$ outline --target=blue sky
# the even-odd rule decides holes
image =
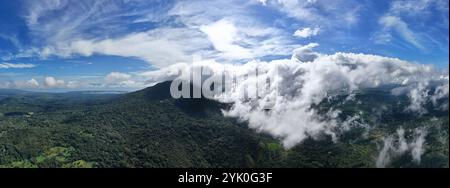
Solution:
[[[439,69],[448,69],[449,20],[448,15],[448,0],[407,0],[403,1],[359,0],[253,0],[248,1],[234,0],[188,0],[182,1],[160,0],[42,0],[0,0],[0,88],[11,88],[48,90],[55,89],[76,90],[80,89],[99,90],[132,90],[145,87],[145,72],[154,70],[180,62],[190,62],[194,54],[226,63],[240,63],[255,59],[266,61],[279,58],[290,58],[294,49],[312,43],[320,44],[315,50],[329,55],[338,52],[361,53],[400,58],[407,61],[424,64],[432,64]]]

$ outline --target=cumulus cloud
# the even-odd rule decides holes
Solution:
[[[293,53],[292,60],[297,60],[301,62],[311,62],[315,60],[320,54],[312,50],[319,45],[316,43],[310,43],[310,44],[303,46],[294,50]]]
[[[393,159],[402,155],[409,151],[412,157],[415,162],[420,163],[422,154],[424,153],[425,136],[427,135],[427,130],[419,128],[415,129],[412,136],[413,138],[408,141],[405,137],[405,131],[402,127],[396,130],[396,135],[392,136],[385,137],[382,139],[383,143],[382,149],[381,149],[376,161],[376,166],[381,168],[387,166],[391,163]]]
[[[33,78],[32,79],[25,81],[16,81],[8,82],[0,84],[0,87],[4,88],[8,88],[23,89],[23,88],[28,89],[32,89],[39,88],[41,86],[38,81]]]
[[[41,80],[39,79],[32,78],[28,80],[18,80],[6,82],[4,82],[0,84],[2,88],[25,89],[43,89],[66,88],[70,88],[67,86],[75,84],[72,81],[68,83],[67,83],[63,80],[57,79],[53,77],[49,76],[51,77],[46,77]]]
[[[338,53],[330,55],[317,53],[312,50],[318,44],[311,44],[305,46],[296,52],[292,59],[282,59],[269,62],[252,61],[245,64],[221,64],[211,60],[196,62],[190,65],[182,64],[159,70],[153,74],[158,78],[165,80],[172,78],[178,72],[188,71],[197,67],[206,67],[217,74],[224,72],[235,76],[237,81],[228,91],[214,96],[213,99],[224,102],[233,104],[232,109],[223,112],[227,116],[236,117],[243,121],[248,122],[250,127],[261,132],[266,132],[280,139],[285,147],[290,148],[301,142],[306,138],[311,137],[315,138],[325,134],[337,139],[337,133],[347,125],[352,124],[357,124],[358,118],[348,117],[343,121],[336,117],[341,113],[338,109],[331,109],[325,113],[317,111],[314,107],[324,101],[337,95],[347,94],[349,96],[362,89],[373,88],[389,85],[393,85],[404,90],[403,95],[409,97],[411,106],[404,109],[420,114],[425,101],[436,100],[431,97],[448,98],[448,93],[436,90],[437,95],[430,91],[426,96],[414,90],[431,90],[436,86],[445,88],[449,81],[442,77],[444,74],[427,65],[416,64],[398,59],[374,55],[347,53]],[[262,90],[257,90],[257,98],[252,98],[247,97],[256,91],[250,87],[258,83],[264,83],[268,80],[272,81]],[[249,76],[254,74],[255,70],[259,70],[257,78]]]
[[[108,83],[116,83],[120,82],[127,81],[131,78],[131,75],[124,73],[116,72],[112,72],[105,77],[105,81]]]
[[[22,80],[20,79],[0,82],[0,88],[17,89],[33,89],[44,90],[53,89],[76,90],[87,90],[92,89],[96,90],[101,89],[111,89],[130,90],[134,90],[143,88],[148,87],[155,84],[155,82],[151,83],[148,82],[147,76],[152,75],[147,72],[122,73],[120,72],[112,72],[108,74],[103,76],[67,76],[60,78],[52,77],[54,76],[32,78],[28,80]]]
[[[104,79],[106,84],[112,86],[121,86],[132,87],[136,85],[137,83],[133,80],[132,79],[132,75],[124,73],[116,72],[111,72],[110,74],[106,75]]]
[[[62,88],[66,86],[64,80],[59,80],[53,77],[46,77],[44,80],[44,86],[48,88]]]
[[[2,63],[0,63],[0,69],[8,69],[13,68],[17,69],[28,68],[32,68],[36,66],[33,64],[27,64],[19,63],[17,64],[4,62]]]
[[[107,88],[116,88],[131,89],[136,90],[134,89],[139,89],[151,86],[157,83],[158,82],[153,82],[152,83],[150,79],[147,78],[151,77],[155,77],[153,79],[160,81],[165,81],[164,77],[166,76],[164,75],[160,75],[154,74],[159,72],[160,71],[156,71],[152,72],[136,72],[128,73],[116,72],[112,72],[107,75],[103,78],[103,83],[99,83],[102,87]]]
[[[316,27],[317,28],[311,28],[307,27],[305,28],[301,28],[295,31],[295,34],[294,32],[293,36],[301,38],[307,38],[318,35],[319,34],[320,28]]]
[[[26,82],[26,86],[24,87],[33,88],[38,88],[40,85],[37,80],[36,80],[33,78],[31,79]]]

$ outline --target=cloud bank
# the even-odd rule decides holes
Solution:
[[[64,58],[89,57],[95,55],[117,56],[141,59],[157,67],[162,67],[181,62],[190,62],[192,54],[198,54],[204,57],[216,59],[220,61],[246,61],[256,58],[275,55],[289,55],[291,51],[299,46],[294,44],[290,33],[282,29],[262,22],[247,9],[259,4],[258,2],[232,1],[200,1],[152,2],[161,7],[159,11],[156,6],[148,7],[147,1],[137,1],[130,4],[126,0],[110,1],[103,0],[95,1],[75,1],[47,0],[42,3],[29,2],[27,7],[26,22],[29,29],[41,46],[36,48],[22,49],[13,58],[24,56],[29,57],[39,57],[45,59],[53,57]],[[156,23],[165,24],[129,32],[123,25],[139,24],[151,25]]]
[[[298,49],[291,59],[281,59],[268,62],[252,61],[245,64],[221,64],[214,61],[203,61],[190,64],[179,64],[146,74],[153,76],[152,83],[157,78],[161,80],[170,80],[176,77],[177,73],[198,67],[207,67],[215,73],[227,72],[236,76],[239,81],[235,83],[229,91],[216,95],[213,99],[223,102],[233,104],[232,109],[223,112],[227,116],[236,117],[243,121],[248,122],[250,127],[258,131],[268,133],[275,137],[280,139],[286,148],[291,148],[309,137],[317,138],[323,135],[329,135],[336,141],[337,135],[347,125],[357,124],[358,117],[348,117],[341,121],[338,117],[341,111],[332,108],[326,113],[320,112],[313,107],[329,99],[343,94],[350,96],[358,91],[369,88],[374,88],[391,85],[396,87],[392,90],[391,95],[406,95],[409,99],[409,105],[404,110],[419,114],[426,113],[424,106],[427,102],[437,101],[447,98],[446,102],[435,102],[436,107],[448,109],[448,85],[448,75],[433,68],[432,66],[412,63],[395,58],[364,54],[344,53],[339,52],[331,55],[317,53],[311,49],[318,44],[309,44]],[[267,90],[258,90],[258,98],[248,99],[247,94],[255,90],[247,88],[258,83],[262,83],[269,78],[272,82]],[[257,69],[259,73],[258,78],[247,77]]]

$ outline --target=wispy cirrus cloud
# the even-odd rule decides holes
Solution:
[[[0,63],[0,69],[15,69],[32,68],[37,66],[33,64],[16,63],[12,63],[2,62],[4,63]]]
[[[251,3],[220,1],[211,2],[201,1],[186,2],[180,1],[173,4],[166,14],[159,15],[157,19],[150,13],[137,13],[132,17],[138,17],[132,20],[133,23],[147,22],[174,19],[179,24],[155,28],[150,28],[143,31],[130,33],[123,35],[115,35],[108,32],[99,37],[87,31],[96,24],[108,24],[110,20],[104,20],[92,22],[91,19],[102,16],[115,17],[115,9],[112,4],[107,8],[100,6],[102,1],[95,4],[84,2],[73,7],[69,6],[70,2],[62,1],[52,1],[46,5],[46,9],[41,7],[44,5],[35,5],[28,17],[28,25],[34,33],[45,33],[46,45],[38,50],[28,50],[23,53],[34,54],[43,58],[54,56],[68,58],[75,56],[91,56],[96,54],[139,58],[148,62],[157,67],[163,67],[174,63],[191,61],[191,54],[198,54],[208,58],[214,58],[224,61],[259,58],[269,55],[288,55],[297,47],[288,32],[262,24],[257,17],[251,15],[245,7],[255,6],[255,2]],[[62,18],[50,19],[46,21],[46,16],[67,9]],[[82,17],[71,15],[81,11],[85,11]],[[226,11],[213,11],[217,9],[223,10],[223,7],[227,7]],[[71,16],[75,16],[74,21],[68,21]],[[56,28],[63,24],[65,28]],[[222,32],[221,29],[227,29],[228,32]]]
[[[206,41],[202,39],[202,35],[200,32],[183,28],[160,28],[144,32],[134,33],[117,38],[100,40],[91,39],[93,40],[84,39],[76,40],[71,42],[54,46],[48,46],[39,51],[39,55],[43,57],[56,56],[67,58],[73,56],[91,56],[95,54],[128,57],[133,57],[142,59],[158,67],[162,67],[171,64],[179,62],[187,62],[190,58],[189,54],[201,49],[207,47]]]
[[[258,0],[265,6],[271,7],[279,11],[284,13],[288,16],[294,18],[307,24],[311,24],[319,25],[323,27],[332,28],[339,28],[351,26],[359,22],[359,18],[360,10],[363,5],[354,0],[346,1],[338,0],[334,1],[314,0]]]
[[[19,54],[10,55],[11,58],[36,56],[47,58],[54,56],[59,58],[88,57],[96,55],[116,56],[138,58],[160,67],[183,61],[189,61],[192,54],[198,54],[208,58],[215,58],[221,61],[244,61],[250,59],[259,59],[268,56],[286,56],[302,44],[297,44],[296,37],[306,39],[316,35],[320,32],[325,36],[331,36],[330,41],[338,43],[339,39],[346,40],[352,39],[347,30],[351,30],[363,21],[361,17],[371,9],[359,1],[287,0],[244,1],[240,0],[226,1],[222,0],[214,1],[197,0],[191,1],[137,1],[117,0],[111,1],[101,0],[97,1],[45,0],[39,3],[32,1],[26,3],[24,16],[35,45],[28,48],[19,50]],[[417,12],[423,12],[432,7],[438,8],[442,1],[421,0],[414,8],[409,1],[393,1],[387,13],[378,18],[380,28],[373,38],[377,44],[388,44],[399,38],[415,48],[424,49],[428,46],[424,42],[427,37],[416,30],[403,15],[415,16]],[[229,30],[229,32],[217,32],[220,28]],[[273,16],[262,19],[267,14]],[[445,12],[445,8],[438,9]],[[410,8],[414,11],[407,12]],[[342,43],[353,43],[346,41]]]
[[[435,33],[438,35],[433,37],[426,33],[431,31],[436,32],[436,30],[448,30],[448,1],[444,0],[435,0],[437,1],[424,0],[412,1],[402,0],[391,1],[389,8],[384,15],[378,18],[378,23],[381,28],[375,34],[374,38],[376,43],[383,44],[389,44],[395,41],[402,41],[407,44],[423,51],[428,50],[428,46],[435,45],[441,46],[440,43],[445,42],[434,39],[435,37],[444,38],[440,33]],[[425,26],[423,23],[431,21],[437,23],[431,26],[429,25]],[[441,17],[437,20],[435,20],[437,16]],[[394,35],[400,36],[396,38]],[[448,44],[448,36],[446,41]]]
[[[9,42],[16,48],[21,48],[22,46],[22,45],[18,38],[16,37],[18,36],[12,35],[8,35],[0,33],[0,39],[1,39],[5,40]]]
[[[394,31],[400,35],[402,39],[406,41],[410,44],[417,48],[421,49],[425,49],[424,47],[419,40],[418,36],[410,29],[407,23],[406,23],[400,18],[396,16],[387,15],[379,19],[379,24],[382,26],[384,34],[378,37],[376,42],[381,43],[386,43],[391,41],[392,37],[393,36],[389,33],[393,31]]]
[[[122,58],[126,61],[121,68],[109,70],[102,73],[114,71],[125,72],[128,61],[148,62],[147,68],[161,68],[180,62],[191,62],[192,56],[195,55],[225,63],[241,63],[253,60],[269,60],[281,57],[288,58],[294,53],[294,58],[308,61],[316,58],[316,52],[311,52],[303,46],[309,43],[321,43],[318,49],[329,52],[350,51],[395,56],[399,54],[405,56],[422,55],[427,52],[434,53],[436,46],[447,50],[448,36],[442,35],[448,33],[448,24],[435,25],[433,20],[441,20],[446,23],[449,17],[443,14],[449,10],[442,5],[449,5],[445,0],[430,1],[420,0],[415,4],[410,1],[389,1],[387,7],[372,8],[375,3],[370,1],[342,0],[333,1],[319,0],[218,0],[214,1],[202,0],[183,1],[141,0],[100,0],[96,1],[86,0],[44,0],[40,1],[22,1],[21,18],[26,29],[22,32],[8,36],[0,35],[0,42],[6,42],[8,46],[15,46],[16,50],[0,51],[2,61],[11,62],[33,59],[37,66],[40,60],[51,60],[82,59],[96,64],[95,58],[101,57]],[[441,62],[446,60],[442,49],[439,57],[432,60]],[[399,53],[393,47],[399,46],[403,47]],[[433,61],[423,57],[421,61]]]
[[[36,38],[36,42],[44,42],[52,45],[76,39],[108,38],[115,35],[120,35],[124,33],[128,33],[128,27],[123,27],[135,19],[144,16],[149,12],[154,11],[157,16],[160,12],[154,10],[162,7],[160,6],[143,6],[149,4],[149,1],[135,0],[132,3],[127,0],[100,0],[96,1],[84,0],[77,1],[69,0],[44,0],[39,2],[29,1],[25,3],[26,13],[22,16],[25,18],[27,26],[30,30],[32,35]],[[160,4],[165,4],[158,1],[152,1],[155,5]]]

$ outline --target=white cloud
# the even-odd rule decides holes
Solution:
[[[388,16],[384,16],[379,19],[379,23],[383,28],[384,32],[389,32],[393,30],[399,34],[403,39],[412,45],[420,49],[424,49],[416,34],[414,34],[414,32],[410,30],[407,23],[406,23],[400,18],[396,16],[386,15]],[[382,40],[377,40],[377,42],[382,43],[390,40],[391,35],[384,33],[380,39]]]
[[[250,23],[258,23],[257,19],[250,14],[249,10],[250,6],[254,5],[254,2],[248,1],[235,1],[223,0],[209,1],[196,0],[192,1],[177,1],[173,7],[168,12],[168,16],[173,16],[188,27],[198,27],[198,26],[210,24],[222,19],[229,19],[233,21],[238,21]]]
[[[201,33],[197,31],[184,28],[159,28],[148,32],[134,33],[119,38],[100,40],[77,40],[67,44],[62,44],[45,48],[39,53],[44,57],[55,55],[62,57],[69,57],[74,55],[89,56],[94,54],[113,55],[127,57],[134,57],[142,59],[158,67],[163,67],[172,64],[182,62],[186,62],[190,60],[190,56],[188,55],[195,51],[198,51],[207,47],[207,41],[201,38]]]
[[[35,42],[43,43],[49,45],[55,45],[64,41],[70,42],[74,39],[94,39],[92,38],[102,39],[107,38],[113,34],[122,32],[127,30],[127,27],[123,27],[123,23],[127,23],[124,17],[129,16],[138,17],[143,16],[152,11],[152,7],[143,6],[149,2],[139,0],[128,4],[126,0],[111,1],[107,0],[95,0],[97,1],[83,0],[76,1],[68,0],[42,0],[40,1],[28,1],[24,2],[24,16],[26,20],[26,24],[34,38]],[[158,11],[154,11],[155,15],[162,14]]]
[[[64,88],[68,87],[64,80],[60,80],[53,77],[46,77],[39,81],[38,82],[39,79],[32,78],[28,80],[17,80],[6,82],[0,83],[0,87],[4,88],[23,89],[47,89],[60,88]]]
[[[327,28],[331,28],[348,27],[353,25],[358,22],[359,18],[359,14],[361,6],[360,2],[356,1],[348,0],[343,1],[343,0],[328,1],[324,0],[266,0],[264,1],[258,1],[263,5],[272,7],[288,16],[296,19],[305,23],[317,24]]]
[[[10,42],[13,46],[17,48],[21,48],[22,44],[21,43],[17,37],[18,36],[12,35],[13,36],[7,35],[5,35],[0,33],[0,39],[3,39]]]
[[[249,25],[246,23],[241,23],[238,21],[234,21],[223,19],[208,25],[200,25],[200,30],[205,33],[216,51],[211,56],[206,56],[206,58],[213,58],[222,61],[230,62],[232,60],[246,60],[268,56],[283,55],[290,55],[293,49],[300,47],[300,45],[295,45],[287,33],[278,29],[270,27],[265,27],[257,25]]]
[[[425,136],[427,135],[427,131],[424,129],[418,128],[414,130],[412,137],[414,138],[409,141],[405,138],[405,130],[402,128],[398,128],[395,136],[390,136],[382,138],[383,144],[382,148],[379,153],[376,162],[376,166],[380,168],[386,167],[391,163],[393,159],[402,155],[409,151],[410,151],[412,157],[415,162],[420,163],[422,154],[424,153]]]
[[[237,36],[237,28],[230,22],[226,20],[221,20],[216,22],[209,25],[200,26],[200,30],[206,34],[216,50],[223,52],[225,57],[239,59],[244,59],[253,57],[250,50],[235,44]]]
[[[267,5],[267,0],[258,0],[259,2],[265,6]]]
[[[127,88],[142,88],[150,86],[150,84],[144,82],[148,81],[142,78],[145,74],[143,73],[132,73],[134,74],[117,72],[112,72],[107,75],[104,78],[105,83],[104,87],[113,87],[118,88],[116,87]]]
[[[444,77],[446,76],[443,77],[444,81],[446,78],[447,82],[448,83],[438,86],[432,95],[430,99],[434,106],[438,106],[440,109],[444,110],[448,110],[449,106],[449,104],[447,103],[442,103],[440,104],[439,100],[444,99],[449,97],[449,84],[448,80],[449,78],[448,76]]]
[[[319,45],[316,43],[310,43],[310,44],[300,47],[294,50],[293,53],[292,60],[297,60],[301,62],[311,62],[313,61],[320,56],[320,54],[312,50],[316,47]]]
[[[438,30],[443,29],[448,30],[448,0],[419,0],[415,1],[401,0],[390,1],[390,6],[386,13],[378,19],[378,23],[381,27],[378,32],[376,32],[374,37],[375,43],[382,44],[389,44],[395,42],[399,42],[393,34],[397,34],[403,41],[410,45],[423,51],[427,50],[435,45],[440,48],[449,41],[442,41],[442,37],[448,37],[445,35],[437,34],[429,35],[428,32],[434,30]],[[424,22],[429,22],[430,17],[434,20],[433,24],[428,23],[424,25]],[[414,22],[409,22],[410,20],[414,20]]]
[[[26,86],[24,87],[29,88],[38,88],[40,85],[37,80],[36,80],[33,78],[31,79],[26,82]]]
[[[236,76],[238,81],[231,90],[215,97],[217,101],[234,104],[231,109],[224,112],[226,116],[236,117],[243,121],[248,122],[250,127],[258,131],[266,132],[282,140],[283,145],[288,148],[292,147],[309,137],[317,137],[324,134],[330,135],[335,139],[340,130],[351,124],[357,124],[358,118],[349,117],[343,122],[336,117],[339,113],[339,109],[331,109],[326,113],[320,113],[312,107],[334,96],[344,94],[350,95],[362,89],[378,87],[388,85],[396,85],[400,88],[405,88],[411,104],[425,105],[416,99],[422,97],[427,102],[433,97],[429,95],[410,95],[418,85],[423,84],[425,90],[430,90],[433,85],[424,83],[437,83],[444,86],[449,81],[442,78],[443,74],[429,66],[411,63],[399,59],[366,54],[338,53],[330,55],[320,54],[310,50],[318,44],[311,44],[305,46],[295,58],[277,60],[266,62],[251,61],[245,64],[221,64],[214,61],[207,61],[197,62],[191,65],[184,64],[172,66],[149,75],[165,80],[172,78],[178,71],[187,71],[200,66],[207,67],[218,73],[224,71]],[[246,98],[246,93],[254,91],[245,89],[269,78],[272,82],[268,90],[258,91],[259,98],[255,99]],[[251,74],[258,68],[258,80],[244,75]],[[305,53],[315,54],[314,58],[300,56]]]
[[[116,89],[133,91],[135,90],[144,88],[152,85],[155,83],[148,83],[148,78],[146,72],[134,72],[128,73],[116,72],[112,72],[103,76],[99,75],[87,76],[67,76],[56,78],[52,76],[42,77],[37,77],[26,80],[16,79],[9,81],[0,81],[0,88],[17,89],[33,89],[44,90],[53,89],[76,90],[101,90]]]
[[[296,18],[300,20],[308,21],[324,19],[322,17],[313,5],[315,4],[315,1],[310,1],[288,0],[279,0],[277,1],[271,1],[272,5],[276,6],[281,11],[286,13],[290,16]],[[263,4],[267,5],[270,2],[266,1],[265,0]]]
[[[44,0],[40,2],[29,1],[25,3],[27,11],[26,14],[27,25],[34,38],[33,42],[37,42],[41,47],[37,50],[21,50],[19,54],[25,53],[39,56],[44,58],[55,55],[61,57],[69,58],[76,55],[89,56],[96,54],[139,58],[149,62],[157,66],[164,66],[175,63],[189,60],[191,52],[202,48],[206,48],[199,39],[201,32],[183,27],[175,28],[159,28],[143,32],[136,32],[130,31],[128,27],[123,27],[123,25],[130,24],[130,20],[122,18],[134,17],[138,19],[152,17],[152,19],[162,21],[168,18],[163,5],[164,3],[154,2],[160,6],[148,6],[148,1],[134,1],[131,4],[126,1],[110,1],[106,0],[88,1]]]
[[[103,0],[95,1],[83,1],[76,3],[72,1],[54,0],[45,0],[39,3],[32,1],[26,3],[26,22],[29,29],[39,47],[32,47],[28,49],[20,49],[18,54],[10,55],[12,59],[16,58],[38,56],[45,59],[54,56],[68,58],[79,56],[106,55],[138,58],[148,62],[157,67],[162,67],[181,62],[190,62],[192,54],[197,54],[207,58],[215,58],[220,61],[228,62],[236,60],[245,60],[267,56],[288,55],[300,45],[295,45],[290,34],[278,28],[262,23],[259,18],[247,10],[258,2],[202,1],[179,1],[159,7],[141,6],[147,2],[140,1],[129,4],[125,2],[117,1],[112,2]],[[132,32],[122,25],[129,24],[125,19],[119,19],[128,16],[137,17],[132,22],[169,22],[166,27],[159,27],[145,31]],[[228,32],[221,32],[222,28]]]
[[[33,78],[32,79],[25,81],[17,81],[9,82],[5,84],[1,84],[2,86],[0,87],[6,88],[23,89],[35,89],[40,87],[41,86],[37,80]]]
[[[320,28],[316,27],[317,28],[311,28],[307,27],[305,28],[301,28],[295,31],[295,34],[294,32],[293,36],[301,38],[307,38],[318,35],[319,34]]]
[[[4,62],[2,63],[0,63],[0,69],[7,69],[14,68],[18,69],[27,68],[32,68],[36,66],[33,64],[26,64],[20,63],[16,64]]]
[[[124,73],[116,72],[112,72],[106,76],[105,79],[106,83],[114,84],[122,82],[127,81],[131,78],[131,75]]]
[[[173,80],[178,77],[178,76],[182,70],[186,70],[189,69],[189,65],[184,63],[178,63],[180,64],[176,64],[162,68],[158,70],[150,71],[146,71],[139,74],[141,76],[145,79],[147,84],[153,85],[161,82]]]
[[[269,55],[287,55],[291,54],[292,50],[300,46],[295,44],[281,31],[274,28],[266,28],[258,26],[238,25],[231,21],[225,19],[206,25],[200,25],[195,28],[160,28],[144,32],[130,34],[119,38],[100,40],[77,40],[67,44],[61,44],[54,46],[49,46],[38,52],[43,58],[54,55],[68,58],[76,55],[85,56],[90,56],[94,54],[111,55],[140,58],[160,68],[173,64],[181,62],[190,62],[192,58],[191,54],[198,54],[206,58],[214,58],[223,61],[242,60],[263,57]]]
[[[131,33],[120,26],[120,20],[112,21],[130,6],[120,7],[118,2],[98,1],[93,2],[87,1],[80,4],[64,1],[48,1],[41,3],[29,3],[27,20],[28,26],[37,39],[43,39],[44,46],[36,49],[21,50],[19,54],[13,57],[36,55],[45,58],[53,56],[68,58],[75,56],[91,56],[95,54],[140,58],[158,67],[163,67],[180,62],[190,62],[192,54],[197,54],[207,58],[215,58],[220,61],[245,60],[255,58],[260,58],[265,56],[290,55],[291,51],[300,45],[295,45],[290,34],[281,29],[265,24],[247,10],[257,2],[203,1],[178,1],[164,11],[157,11],[150,8],[142,8],[138,7],[139,2],[133,7],[140,10],[126,13],[138,18],[133,21],[158,20],[156,21],[175,20],[173,24],[169,24],[165,27]],[[60,16],[56,17],[50,16],[64,9]],[[113,35],[112,31],[122,32],[129,34]],[[93,27],[97,33],[91,33]],[[226,30],[226,33],[219,30]],[[103,28],[108,26],[112,28]]]
[[[130,73],[112,72],[104,76],[65,76],[61,78],[56,78],[52,76],[44,77],[40,77],[32,78],[28,80],[20,80],[20,79],[8,81],[0,81],[0,88],[17,89],[33,89],[46,90],[50,89],[79,90],[117,89],[126,90],[132,90],[141,89],[152,85],[155,83],[147,83],[148,78],[144,72]]]
[[[270,55],[288,55],[299,45],[295,45],[290,33],[286,32],[281,28],[278,28],[262,23],[260,19],[248,11],[256,3],[251,1],[245,1],[241,2],[235,1],[232,2],[228,1],[180,1],[175,4],[173,8],[169,11],[169,16],[176,16],[177,19],[188,27],[202,31],[214,49],[200,55],[206,58],[214,58],[219,61],[229,62],[233,60],[246,60],[254,58],[259,58]]]
[[[427,16],[427,14],[430,14],[430,11],[441,11],[448,14],[448,0],[418,0],[414,1],[402,0],[395,0],[397,1],[392,1],[389,12],[392,14],[397,15],[414,16],[412,17],[419,16]],[[435,10],[429,9],[431,8],[436,8]],[[439,12],[434,12],[437,13]]]
[[[59,80],[53,77],[46,77],[44,81],[44,86],[48,88],[63,88],[67,85],[65,85],[65,81],[63,80]]]

